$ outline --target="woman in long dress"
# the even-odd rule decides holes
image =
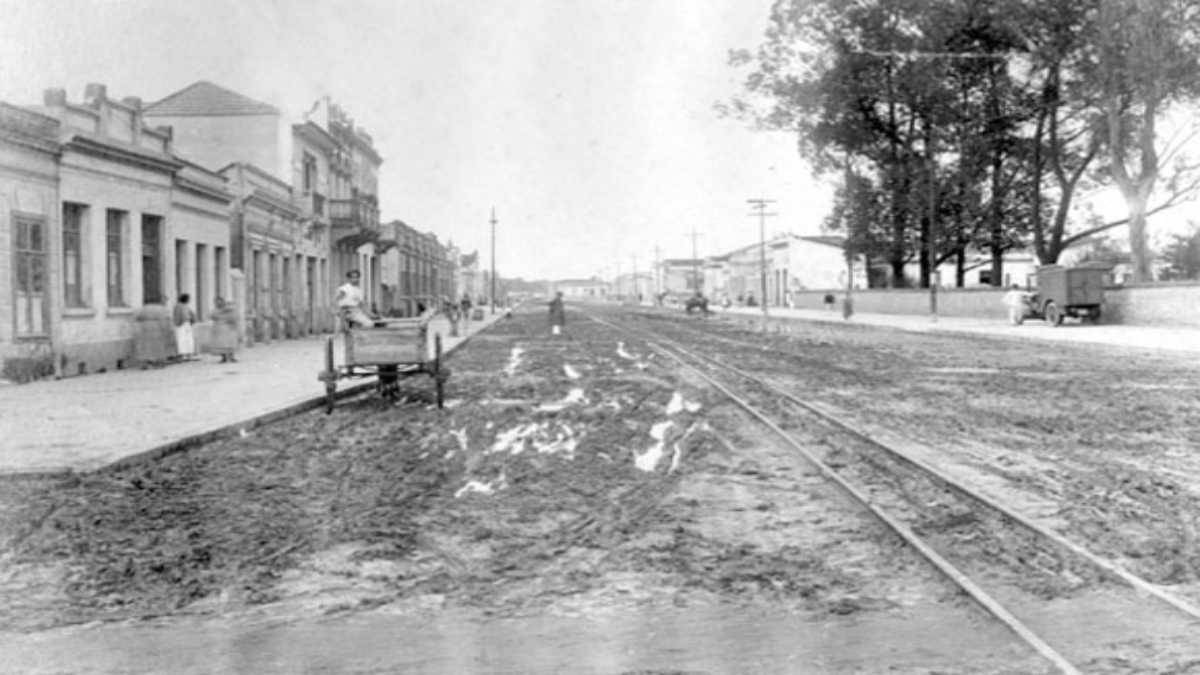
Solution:
[[[215,301],[216,308],[212,316],[213,322],[211,350],[214,354],[221,356],[221,363],[236,362],[235,353],[238,345],[237,314],[232,304],[219,296]]]
[[[190,361],[195,359],[196,349],[194,331],[195,313],[189,305],[190,295],[186,293],[180,295],[173,311],[173,319],[178,355],[180,361]]]

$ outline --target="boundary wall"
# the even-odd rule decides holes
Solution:
[[[1111,286],[1105,289],[1102,324],[1152,326],[1200,329],[1200,282],[1177,282],[1140,285]],[[1001,301],[1008,289],[1006,288],[937,289],[938,316],[1006,320],[1007,312]],[[854,312],[893,315],[927,315],[931,313],[931,292],[927,289],[868,289],[853,291]],[[837,296],[838,312],[845,290],[830,291],[802,291],[793,293],[794,308],[817,310],[824,308],[824,296],[831,291]]]

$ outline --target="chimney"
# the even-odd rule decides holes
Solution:
[[[65,88],[46,88],[43,94],[43,104],[47,107],[64,107],[67,101]]]
[[[122,99],[122,103],[136,112],[140,112],[142,110],[143,102],[141,98],[131,96]]]
[[[100,107],[100,103],[107,100],[106,87],[104,84],[90,83],[86,85],[84,98],[86,103],[95,107]]]

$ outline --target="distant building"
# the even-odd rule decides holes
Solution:
[[[776,237],[766,242],[737,249],[720,258],[721,263],[708,270],[709,277],[723,280],[712,290],[732,298],[753,296],[761,304],[765,284],[766,303],[770,306],[781,306],[786,304],[791,293],[813,290],[828,290],[845,288],[850,267],[847,263],[842,238],[834,236],[801,236],[789,234]],[[867,287],[867,271],[861,259],[853,265],[853,281],[855,288]]]
[[[570,279],[555,281],[550,284],[552,292],[562,292],[565,298],[588,299],[603,299],[609,296],[608,284],[598,278],[591,278],[587,279]]]

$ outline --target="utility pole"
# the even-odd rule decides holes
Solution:
[[[766,212],[767,205],[775,202],[775,200],[757,199],[746,200],[757,211],[749,215],[758,217],[760,222],[760,247],[761,301],[764,322],[762,328],[766,330],[766,320],[769,315],[768,308],[767,281],[767,270],[765,250],[765,219],[779,214]]]
[[[491,224],[491,278],[490,286],[491,306],[491,314],[494,315],[496,306],[496,267],[495,244],[495,227],[498,221],[495,216],[495,210],[493,206],[490,222]]]
[[[660,246],[655,246],[654,288],[655,298],[652,304],[656,304],[660,295],[662,294],[662,286],[661,251]]]
[[[633,287],[632,298],[635,305],[640,304],[640,286],[637,269],[637,256],[636,253],[632,255]]]
[[[693,282],[693,290],[698,292],[702,290],[699,277],[698,264],[699,262],[697,252],[697,238],[703,234],[696,232],[694,226],[692,230],[688,235],[692,238]]]

